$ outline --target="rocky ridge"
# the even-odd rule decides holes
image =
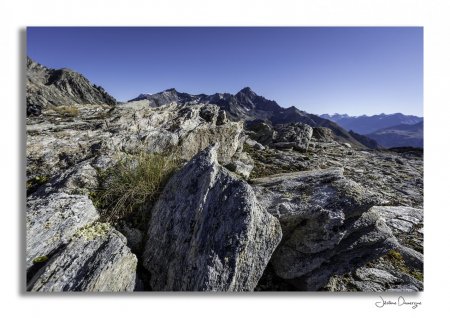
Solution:
[[[35,62],[27,56],[27,72],[26,93],[27,115],[39,115],[43,108],[62,106],[85,104],[100,105],[114,105],[118,102],[111,96],[101,87],[96,85],[92,85],[85,77],[78,73],[66,68],[60,69],[49,69]]]
[[[48,107],[43,107],[40,115],[27,117],[27,291],[131,291],[136,290],[235,291],[313,290],[352,291],[423,290],[423,162],[420,154],[366,149],[336,137],[336,129],[301,122],[279,122],[251,117],[233,118],[244,103],[252,104],[266,115],[278,108],[276,103],[260,98],[249,89],[225,99],[228,110],[216,95],[215,103],[201,95],[199,100],[170,91],[156,100],[147,97],[117,106],[77,104],[78,114],[67,116]],[[168,180],[155,202],[143,206],[141,212],[148,215],[148,223],[136,225],[125,219],[115,222],[104,220],[92,190],[98,188],[105,173],[124,157],[140,153],[163,153],[169,150],[177,153],[181,161],[178,171]]]
[[[314,127],[327,127],[332,131],[335,139],[341,142],[347,142],[357,147],[365,148],[366,146],[362,144],[344,129],[332,121],[300,110],[293,106],[288,108],[281,107],[277,102],[270,100],[258,95],[249,87],[245,87],[236,94],[224,93],[218,93],[211,95],[202,94],[196,95],[178,92],[174,88],[165,91],[153,94],[142,94],[136,98],[129,101],[140,101],[144,100],[148,101],[151,107],[156,107],[173,102],[180,104],[187,103],[196,103],[213,104],[218,106],[227,113],[230,118],[237,121],[242,120],[246,122],[257,121],[262,121],[272,125],[295,123],[302,123]]]

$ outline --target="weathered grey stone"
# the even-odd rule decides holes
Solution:
[[[379,201],[378,197],[351,180],[346,179],[343,175],[343,169],[328,169],[323,170],[282,174],[252,180],[253,186],[260,202],[270,213],[278,218],[283,229],[283,239],[273,256],[271,262],[277,275],[285,279],[296,279],[292,282],[308,290],[315,290],[326,284],[330,276],[338,272],[346,272],[358,263],[369,260],[373,257],[379,257],[396,243],[391,231],[377,213],[366,211]]]
[[[136,252],[141,250],[144,236],[142,232],[138,229],[134,228],[130,226],[124,222],[121,223],[117,225],[116,224],[116,228],[125,236],[127,240],[127,244],[133,252],[137,251]]]
[[[51,257],[42,269],[38,271],[28,284],[28,289],[32,291],[50,292],[71,291],[110,292],[133,291],[135,287],[137,259],[127,246],[125,237],[106,223],[97,223],[77,231],[68,245],[60,252]]]
[[[84,161],[97,155],[103,144],[103,140],[107,140],[111,135],[101,127],[96,124],[102,122],[96,120],[93,124],[91,120],[81,118],[88,115],[80,115],[80,117],[72,118],[54,119],[49,115],[46,121],[41,120],[48,115],[45,115],[39,118],[34,117],[28,118],[27,131],[27,179],[29,180],[35,177],[42,177],[51,178]],[[79,107],[82,114],[88,106],[84,105]]]
[[[369,281],[376,282],[382,284],[390,284],[398,282],[399,280],[398,278],[386,271],[381,269],[362,267],[364,268],[360,268],[355,271],[355,276],[361,280],[364,281]]]
[[[285,124],[278,125],[274,127],[276,132],[274,137],[273,144],[274,147],[280,149],[292,148],[298,151],[305,151],[308,149],[309,143],[313,134],[313,128],[307,124],[297,123],[291,123]]]
[[[272,144],[271,143],[271,147],[277,149],[290,149],[292,150],[296,144],[295,142],[276,142]]]
[[[399,206],[376,206],[371,209],[382,215],[381,216],[385,219],[387,224],[395,231],[399,231],[405,233],[410,233],[414,226],[419,224],[423,222],[423,209],[418,209],[409,207]]]
[[[366,219],[356,226],[356,230],[349,229],[345,238],[335,247],[331,250],[324,251],[308,257],[315,260],[324,260],[317,268],[301,277],[296,278],[292,280],[293,284],[304,290],[317,290],[325,286],[332,275],[347,273],[361,266],[370,261],[378,258],[385,254],[391,249],[397,247],[397,242],[389,228],[381,218],[376,219],[369,213],[364,213],[360,219]]]
[[[377,202],[377,197],[354,182],[345,178],[343,174],[343,169],[328,169],[314,171],[287,173],[251,180],[258,198],[263,206],[267,208],[268,212],[277,217],[282,223],[284,236],[289,237],[295,242],[295,250],[306,253],[317,252],[330,248],[339,242],[345,234],[338,230],[346,219],[361,215]]]
[[[70,194],[83,194],[88,195],[91,190],[98,188],[98,179],[97,170],[92,165],[92,160],[87,160],[68,169],[52,178],[45,184],[39,187],[37,191],[32,194],[35,196],[43,196],[58,192]]]
[[[148,232],[148,239],[143,257],[143,263],[151,275],[150,283],[153,290],[218,291],[250,291],[254,289],[281,237],[281,228],[277,219],[273,217],[260,207],[250,186],[241,180],[235,177],[217,163],[217,146],[208,148],[195,157],[180,171],[171,178],[153,209]]]
[[[28,117],[27,122],[27,177],[30,182],[36,179],[50,179],[90,159],[93,167],[103,169],[109,165],[122,153],[136,153],[140,152],[161,153],[177,149],[182,159],[189,160],[201,150],[213,143],[219,142],[218,158],[221,163],[227,164],[242,150],[243,138],[243,122],[232,122],[227,120],[225,114],[215,105],[206,105],[202,104],[186,105],[171,104],[157,108],[150,108],[148,102],[142,101],[119,105],[112,110],[96,105],[76,105],[79,112],[78,117],[56,117],[46,109],[41,117]]]
[[[274,138],[275,132],[272,126],[265,122],[261,121],[256,121],[249,124],[248,125],[248,133],[251,138],[256,141],[262,144],[262,145],[266,145],[271,144]]]
[[[412,268],[420,271],[423,272],[423,254],[411,248],[399,244],[397,248],[398,251],[401,255],[406,265],[410,268]]]
[[[313,137],[316,141],[323,142],[330,142],[334,141],[333,136],[333,132],[331,129],[324,127],[313,127],[313,132],[312,139]]]
[[[245,178],[249,178],[250,174],[254,167],[254,163],[252,158],[246,153],[245,152],[241,152],[238,158],[237,158],[227,165],[226,164],[226,168],[233,172],[242,176]]]
[[[27,234],[26,242],[27,249],[26,262],[27,270],[33,265],[37,258],[47,258],[59,248],[64,245],[67,244],[76,231],[83,227],[92,223],[98,219],[99,215],[89,198],[83,195],[70,195],[63,193],[55,193],[44,197],[32,198],[27,200],[27,216],[26,220]]]
[[[381,292],[386,290],[386,286],[398,285],[402,280],[398,277],[393,275],[389,272],[381,269],[363,267],[356,270],[352,282],[356,289],[360,291],[371,292]]]
[[[170,104],[156,108],[148,108],[148,100],[120,105],[117,109],[118,117],[110,121],[109,127],[115,131],[116,135],[106,142],[110,149],[118,149],[130,151],[133,149],[140,148],[148,152],[163,152],[176,147],[183,159],[188,160],[200,151],[214,143],[219,143],[218,156],[219,161],[226,164],[230,162],[232,157],[241,149],[243,142],[243,122],[229,122],[218,106],[201,104],[187,105]]]
[[[381,258],[377,260],[361,267],[352,272],[342,276],[333,276],[330,280],[324,290],[335,291],[352,291],[375,292],[414,292],[423,290],[423,283],[415,278],[397,269],[391,264],[387,262],[385,258]]]
[[[246,138],[245,143],[250,146],[257,150],[263,150],[266,148],[263,145],[256,141],[250,138]]]

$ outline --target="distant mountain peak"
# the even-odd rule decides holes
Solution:
[[[252,89],[249,87],[248,86],[244,87],[244,88],[240,90],[240,92],[247,93],[254,93]]]
[[[259,96],[249,87],[245,87],[239,91],[236,95],[243,95],[251,97],[255,96]]]

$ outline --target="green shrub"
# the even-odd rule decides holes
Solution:
[[[169,178],[175,171],[180,166],[181,162],[175,154],[156,154],[140,153],[136,155],[129,155],[112,167],[100,174],[100,188],[90,192],[91,199],[100,211],[103,221],[108,222],[114,222],[123,219],[127,219],[137,226],[145,224],[148,219],[148,212],[149,208],[158,197]]]

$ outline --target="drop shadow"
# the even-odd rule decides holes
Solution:
[[[19,208],[18,215],[19,221],[18,240],[20,248],[19,257],[19,278],[18,276],[19,292],[21,296],[26,295],[26,230],[26,161],[26,92],[26,46],[26,28],[22,28],[18,30],[19,48],[19,57],[18,61],[19,81],[18,85],[19,91],[18,102],[19,100],[18,111],[18,118],[19,154],[18,177],[19,175],[18,190]]]

